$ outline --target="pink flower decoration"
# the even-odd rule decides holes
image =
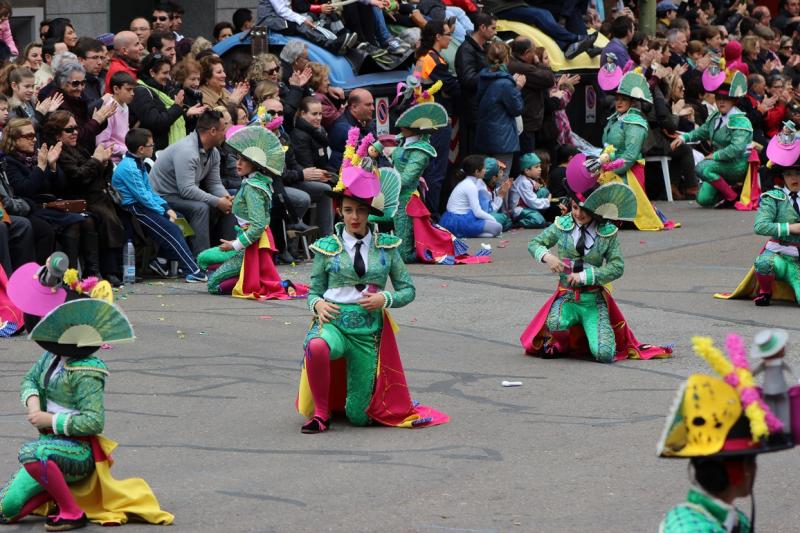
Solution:
[[[360,129],[357,127],[352,127],[348,132],[347,145],[357,147],[360,134]]]
[[[731,386],[735,388],[738,388],[740,380],[737,374],[732,372],[724,377],[724,381]]]
[[[726,339],[726,350],[732,363],[736,368],[749,369],[749,365],[747,360],[745,347],[742,338],[735,334],[729,334]]]
[[[265,126],[268,130],[273,131],[279,129],[282,125],[284,120],[283,116],[277,116],[269,122]]]
[[[356,153],[360,158],[364,158],[367,154],[368,147],[374,142],[374,137],[371,132],[362,139],[360,144]]]
[[[82,290],[86,293],[90,293],[95,286],[96,286],[99,281],[97,277],[89,277],[81,282],[81,286]]]

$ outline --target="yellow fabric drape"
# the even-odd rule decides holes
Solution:
[[[759,288],[755,275],[755,270],[752,266],[747,274],[734,291],[730,293],[718,293],[714,294],[714,298],[725,299],[753,299],[758,293]],[[784,282],[776,279],[772,284],[772,299],[795,302],[795,297],[794,292],[790,286]]]

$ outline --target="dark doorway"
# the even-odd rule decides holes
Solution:
[[[215,18],[216,12],[216,0],[178,0],[177,3],[183,7],[185,11],[181,33],[185,36],[193,38],[199,35],[203,35],[210,40],[213,27],[216,22]],[[110,24],[112,33],[128,29],[131,20],[136,17],[146,17],[149,21],[154,6],[160,2],[153,0],[140,0],[136,2],[111,2]]]

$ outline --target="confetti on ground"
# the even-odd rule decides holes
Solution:
[[[641,241],[640,239],[639,244],[646,244],[646,241],[642,240]]]
[[[448,284],[447,283],[443,283],[442,282],[441,287],[446,288],[448,287]]]
[[[159,322],[160,321],[164,321],[166,319],[163,317],[158,317]]]
[[[289,321],[285,322],[284,321],[284,325],[290,325],[293,323],[291,322],[287,322]]]
[[[201,331],[200,330],[199,335],[207,335],[207,332],[203,331]]]
[[[498,248],[503,248],[507,247],[510,242],[510,240],[501,240],[498,245]]]
[[[160,294],[155,297],[159,298],[163,298],[163,295]]]
[[[107,350],[112,349],[112,346],[110,344],[104,343],[99,347],[102,349]]]
[[[179,339],[184,339],[186,338],[186,334],[182,331],[181,330],[177,330],[176,333]]]
[[[258,317],[260,318],[258,319],[265,320],[272,320],[272,316],[266,315],[262,315]]]
[[[412,324],[416,324],[418,321],[418,319],[416,318],[412,318],[410,322]]]

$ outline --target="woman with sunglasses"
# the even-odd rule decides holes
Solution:
[[[70,268],[77,268],[79,257],[83,256],[84,275],[100,275],[97,248],[97,237],[93,218],[46,207],[43,204],[57,199],[53,192],[63,186],[64,176],[57,164],[62,150],[62,144],[37,146],[35,131],[30,119],[20,118],[11,120],[5,129],[0,149],[6,156],[6,168],[9,184],[14,194],[27,202],[30,208],[29,216],[32,220],[37,241],[43,233],[41,221],[48,224],[57,237],[63,251],[68,255]],[[50,249],[43,254],[45,258],[54,250]],[[37,256],[41,255],[37,248]]]
[[[114,167],[110,163],[112,148],[98,145],[92,154],[77,143],[78,137],[77,123],[71,113],[60,110],[49,114],[41,128],[42,140],[49,145],[62,144],[62,151],[57,164],[65,179],[56,185],[54,192],[59,198],[70,199],[81,199],[87,201],[87,210],[94,220],[97,232],[89,237],[89,241],[98,243],[100,270],[104,278],[114,285],[120,285],[118,274],[121,269],[118,262],[125,239],[125,229],[114,203],[108,191]],[[98,253],[88,248],[84,253]]]
[[[74,116],[78,129],[78,144],[91,151],[95,149],[95,139],[98,134],[105,129],[106,121],[116,110],[116,104],[112,102],[107,103],[90,113],[86,103],[81,96],[86,84],[86,72],[82,65],[76,62],[68,61],[59,65],[55,71],[54,82],[57,88],[53,96],[60,94],[64,99],[59,109],[69,111]]]

